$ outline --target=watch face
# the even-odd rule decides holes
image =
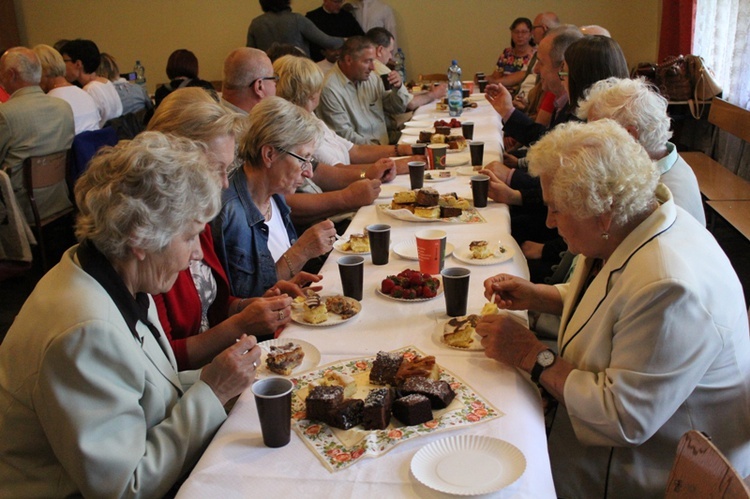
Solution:
[[[538,354],[537,359],[537,363],[544,367],[548,367],[548,366],[552,365],[555,359],[555,354],[550,350],[544,350]]]

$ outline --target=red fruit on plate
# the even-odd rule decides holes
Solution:
[[[389,277],[385,279],[384,279],[381,284],[381,291],[386,294],[391,294],[391,293],[396,285],[396,283]]]
[[[409,289],[405,289],[404,291],[403,298],[408,299],[415,299],[418,297],[417,290],[413,288]]]
[[[418,273],[413,273],[409,278],[410,286],[415,287],[421,287],[423,283],[423,277]]]
[[[431,298],[436,296],[436,290],[427,285],[422,286],[422,297],[427,298]]]
[[[391,291],[390,295],[395,298],[400,298],[404,297],[404,295],[405,289],[398,285],[396,285]]]

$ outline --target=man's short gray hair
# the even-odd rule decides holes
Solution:
[[[528,155],[530,173],[541,178],[548,185],[549,191],[545,191],[545,199],[553,201],[557,210],[581,219],[609,213],[615,226],[621,226],[647,211],[653,205],[659,175],[655,165],[650,159],[644,148],[633,139],[622,126],[608,118],[590,123],[569,123],[557,126],[530,148]]]
[[[197,142],[156,132],[143,132],[131,141],[121,141],[117,146],[105,148],[93,158],[88,169],[76,183],[75,196],[80,211],[76,222],[76,235],[80,241],[89,240],[111,261],[124,261],[132,248],[139,248],[149,253],[163,251],[174,237],[184,233],[192,222],[208,223],[219,212],[221,184],[210,169],[204,146]]]
[[[249,162],[254,168],[263,168],[261,147],[266,145],[287,150],[306,143],[313,142],[316,149],[322,133],[315,117],[304,109],[280,97],[271,97],[264,99],[253,108],[249,115],[248,129],[241,141],[239,154],[241,158]]]
[[[672,133],[670,129],[671,123],[667,111],[668,101],[658,93],[657,89],[642,78],[638,79],[616,78],[612,77],[598,82],[591,86],[585,94],[585,99],[579,102],[577,116],[584,120],[596,120],[604,118],[609,118],[614,120],[624,127],[634,127],[638,133],[638,141],[652,157],[663,150]]]
[[[552,29],[546,33],[546,38],[552,38],[550,52],[549,56],[553,64],[560,64],[563,62],[565,52],[570,45],[584,36],[576,26],[568,24],[564,24]]]
[[[36,55],[32,50],[25,47],[16,47],[8,49],[4,55],[4,69],[13,68],[18,74],[20,79],[25,83],[35,85],[39,85],[41,80],[42,70],[40,62]]]

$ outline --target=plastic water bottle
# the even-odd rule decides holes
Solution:
[[[145,68],[141,63],[140,60],[137,60],[133,70],[136,75],[135,83],[144,86],[146,85]]]
[[[394,56],[395,65],[395,69],[399,74],[401,78],[404,83],[406,82],[405,67],[405,55],[400,47]]]
[[[448,88],[447,92],[448,96],[448,101],[449,115],[452,117],[456,117],[461,116],[463,107],[462,81],[461,80],[462,71],[456,60],[453,60],[447,74],[448,78]]]

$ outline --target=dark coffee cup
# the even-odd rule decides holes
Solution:
[[[462,131],[463,137],[467,140],[471,140],[473,139],[474,127],[474,123],[472,122],[466,121],[462,123]]]
[[[342,283],[343,293],[346,296],[361,301],[363,296],[363,278],[364,258],[360,256],[345,256],[338,259],[339,271]]]
[[[413,190],[422,188],[424,183],[424,175],[426,163],[422,161],[414,161],[408,163],[411,188]]]
[[[415,155],[425,155],[426,153],[426,144],[414,144],[412,145],[411,146],[412,154]]]
[[[471,185],[474,204],[475,207],[486,207],[487,203],[489,186],[489,176],[482,174],[471,176]]]
[[[467,309],[470,275],[470,270],[458,267],[446,268],[441,271],[444,289],[444,295],[446,306],[446,314],[452,317],[457,317],[466,315]]]
[[[288,378],[271,377],[255,381],[252,388],[259,416],[264,444],[268,447],[276,448],[287,445],[290,441],[291,419],[291,400],[294,384]]]
[[[391,89],[391,85],[388,78],[389,74],[385,74],[380,76],[384,86],[385,90],[387,91]]]
[[[391,229],[390,225],[384,224],[374,224],[366,227],[369,239],[372,262],[375,265],[384,265],[389,262],[390,242],[390,233]]]
[[[479,90],[480,93],[484,93],[487,85],[488,81],[484,79],[480,79],[478,82]]]
[[[471,141],[469,145],[471,160],[471,166],[482,166],[483,162],[484,142],[478,141]]]

